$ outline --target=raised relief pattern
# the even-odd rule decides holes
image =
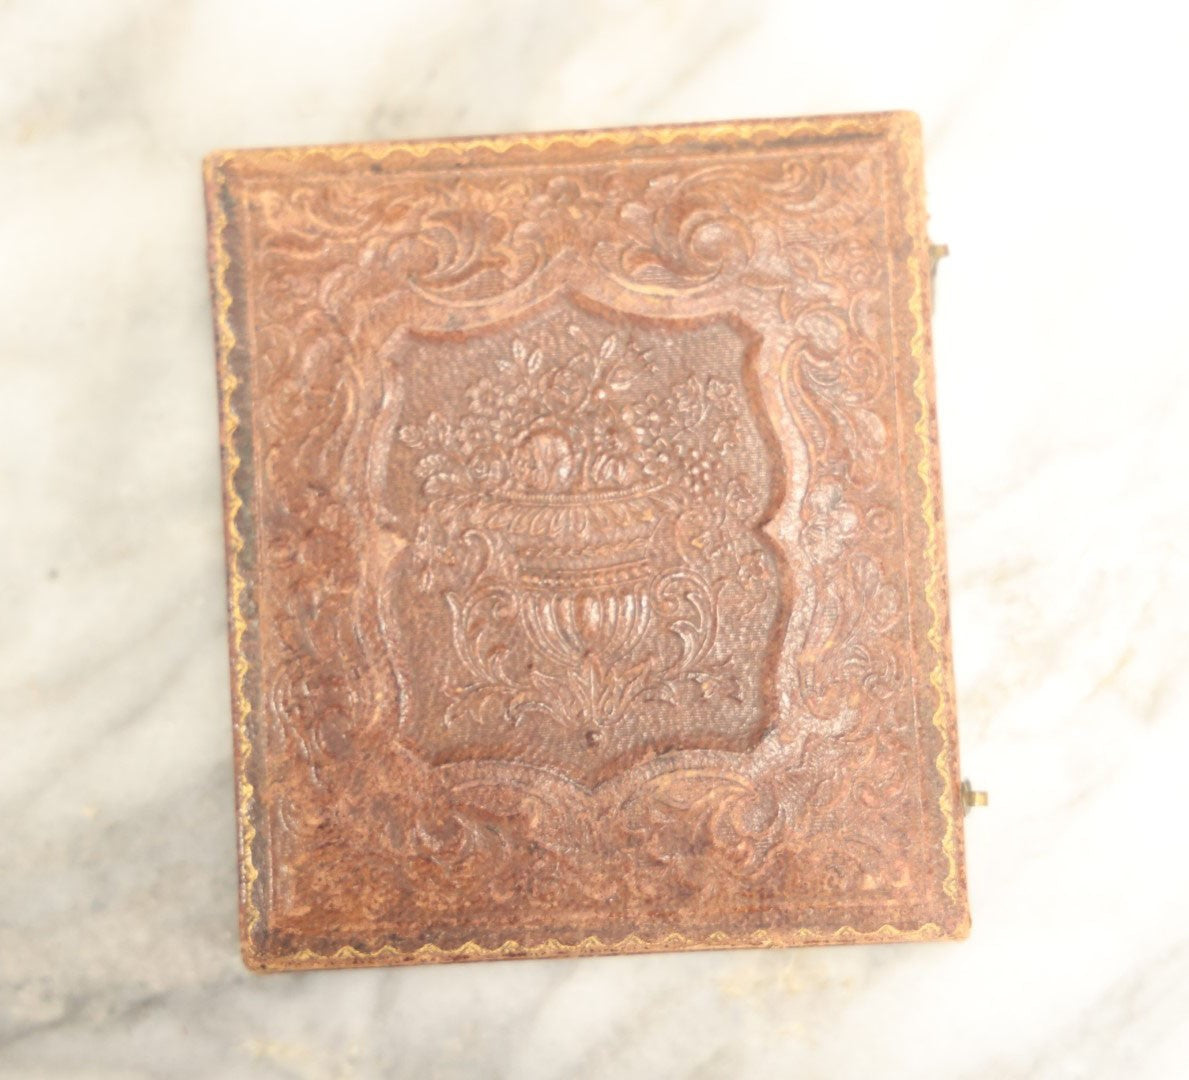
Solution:
[[[763,732],[772,659],[778,650],[782,587],[775,551],[758,530],[774,502],[779,467],[747,373],[749,340],[725,323],[665,328],[600,316],[566,303],[526,323],[470,343],[415,341],[397,357],[399,426],[392,426],[390,493],[411,545],[398,556],[408,569],[398,580],[402,631],[393,641],[395,661],[425,672],[432,658],[416,643],[433,641],[439,657],[434,685],[410,687],[403,737],[436,762],[486,757],[541,764],[591,785],[646,755],[699,747],[745,749]]]
[[[764,927],[921,925],[913,908],[941,872],[922,852],[936,811],[936,748],[914,714],[931,715],[936,694],[918,668],[927,640],[910,625],[915,593],[907,561],[921,547],[916,413],[899,414],[916,372],[899,370],[892,311],[906,308],[889,275],[889,250],[905,242],[886,201],[887,144],[876,140],[782,146],[778,151],[648,153],[589,161],[576,152],[542,169],[479,154],[459,170],[445,149],[434,162],[395,150],[390,159],[311,160],[236,174],[252,247],[243,249],[251,303],[252,462],[259,564],[251,567],[260,654],[252,783],[260,837],[246,848],[262,871],[255,893],[279,942],[345,941],[409,953],[421,946],[622,939],[630,933],[745,934]]]

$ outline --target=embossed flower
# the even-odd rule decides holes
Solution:
[[[587,385],[578,372],[569,367],[562,367],[555,370],[545,379],[545,400],[553,410],[560,412],[575,408],[586,397]]]
[[[531,416],[526,416],[523,408],[513,409],[509,407],[502,407],[485,420],[490,429],[489,438],[494,441],[504,442],[515,439],[521,436],[531,420]]]
[[[541,234],[554,240],[553,247],[560,249],[582,240],[581,230],[584,223],[594,220],[604,209],[604,201],[587,192],[573,178],[554,176],[549,179],[541,192],[528,200],[525,231],[531,234]]]
[[[831,481],[822,484],[807,495],[805,504],[810,514],[803,530],[802,542],[814,562],[826,562],[838,557],[858,528],[859,516],[855,508],[844,500],[842,486],[836,482]]]
[[[755,581],[767,580],[768,571],[764,555],[758,548],[744,552],[738,562],[738,573],[741,580],[745,585]]]
[[[740,444],[739,435],[739,427],[737,421],[734,417],[728,417],[719,422],[715,427],[711,437],[711,441],[715,449],[721,454],[737,449]]]
[[[544,428],[535,432],[517,447],[512,459],[512,473],[516,483],[526,490],[559,492],[569,490],[573,487],[578,463],[571,440],[560,430]]]
[[[666,426],[666,417],[661,411],[659,399],[655,394],[649,394],[644,400],[624,407],[621,414],[624,422],[630,426],[637,440],[644,445],[657,439]]]
[[[624,423],[621,414],[609,406],[604,406],[595,411],[590,439],[591,456],[590,475],[592,482],[601,487],[612,485],[621,486],[639,478],[639,467],[633,458],[640,447],[632,429]]]
[[[425,431],[417,425],[402,425],[396,430],[397,439],[403,444],[413,449],[422,449],[425,445]]]
[[[310,502],[307,507],[302,528],[288,527],[279,531],[276,547],[278,558],[307,567],[315,574],[321,587],[332,588],[332,576],[347,564],[351,556],[352,528],[345,512],[339,504]]]
[[[582,193],[576,181],[568,177],[552,177],[548,182],[546,190],[550,201],[559,206],[568,206],[577,203]]]
[[[834,244],[826,253],[825,264],[828,269],[844,278],[849,284],[862,288],[871,286],[878,283],[882,276],[883,262],[877,250],[870,244],[854,238]]]
[[[511,407],[515,407],[520,405],[527,400],[534,396],[534,390],[530,383],[519,380],[516,384],[506,390],[503,397],[504,402]]]
[[[491,488],[499,486],[508,477],[508,465],[505,454],[499,447],[489,445],[480,448],[469,457],[467,464],[468,470],[473,481],[479,488]]]
[[[756,512],[756,498],[746,477],[741,474],[729,480],[726,486],[724,497],[724,505],[729,515],[737,519],[744,519]]]
[[[679,545],[683,548],[693,549],[692,553],[695,558],[707,558],[721,546],[720,530],[715,515],[707,506],[695,503],[684,510],[676,522],[676,535]]]
[[[735,387],[716,378],[710,377],[706,387],[706,399],[724,415],[733,416],[738,412],[737,395]]]
[[[469,414],[462,417],[458,424],[455,435],[455,440],[461,454],[468,457],[472,455],[481,448],[490,444],[493,439],[493,427],[490,420],[474,414]]]
[[[484,377],[479,380],[466,391],[467,408],[473,413],[481,415],[494,415],[500,408],[503,398],[498,387],[488,378]]]
[[[741,701],[741,691],[738,678],[728,673],[703,673],[696,677],[694,681],[698,691],[698,696],[703,700],[713,700],[717,698],[729,699],[737,702]]]
[[[596,412],[593,421],[592,444],[596,451],[610,453],[625,453],[634,447],[634,439],[632,429],[623,423],[621,417],[611,408],[603,407]]]

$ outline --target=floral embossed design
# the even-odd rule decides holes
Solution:
[[[927,853],[938,832],[937,737],[930,720],[942,699],[920,586],[927,565],[921,453],[910,274],[901,258],[914,243],[897,204],[894,151],[878,136],[728,149],[692,138],[618,155],[568,148],[545,169],[533,150],[304,156],[299,165],[236,164],[230,184],[248,228],[232,259],[250,280],[252,423],[242,426],[240,487],[259,531],[259,566],[250,561],[248,658],[254,806],[276,818],[245,846],[262,873],[249,890],[267,912],[256,933],[294,934],[268,947],[353,940],[366,949],[579,940],[682,926],[691,937],[729,926],[737,938],[753,929],[921,926],[944,870]],[[614,645],[613,628],[637,628],[637,582],[604,579],[590,597],[527,583],[574,567],[589,577],[634,543],[657,576],[673,573],[689,660],[672,631],[670,652],[633,684],[631,633]],[[601,384],[618,405],[600,433],[595,414],[528,434],[535,421],[576,409],[598,380],[560,374],[576,354],[640,367],[627,388]],[[660,632],[662,598],[649,580],[647,638]],[[535,667],[571,688],[570,699],[526,674],[530,651]],[[572,642],[602,665],[583,685]],[[538,522],[551,543],[529,544],[515,529]],[[631,533],[644,511],[656,516],[658,535]],[[722,401],[721,422],[682,423]],[[715,323],[729,311],[748,332]],[[453,640],[454,619],[478,631]]]
[[[456,729],[450,753],[474,753],[475,728],[487,728],[484,755],[529,757],[573,773],[567,738],[583,746],[578,772],[589,781],[658,745],[735,745],[753,732],[765,671],[739,661],[737,639],[770,640],[779,583],[774,557],[755,532],[771,499],[772,472],[761,426],[745,404],[743,345],[722,327],[693,340],[702,351],[733,344],[733,354],[691,370],[682,360],[681,333],[642,344],[639,333],[563,308],[532,329],[495,342],[478,362],[447,364],[458,391],[439,395],[454,405],[395,428],[398,484],[419,506],[409,556],[418,592],[437,596],[449,617],[450,662],[442,665],[443,727]],[[499,733],[528,728],[510,743]]]

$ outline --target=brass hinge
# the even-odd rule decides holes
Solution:
[[[949,255],[949,250],[948,245],[942,244],[931,244],[929,248],[930,266],[931,276],[935,277],[938,265],[943,258]]]
[[[987,791],[974,790],[969,780],[963,780],[961,787],[961,794],[963,802],[967,812],[974,807],[987,807],[989,800]]]

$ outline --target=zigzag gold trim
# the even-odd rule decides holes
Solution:
[[[264,168],[321,158],[337,163],[361,156],[376,161],[401,154],[422,160],[439,151],[462,155],[483,149],[500,155],[517,148],[543,153],[558,145],[587,150],[605,143],[611,148],[648,145],[664,147],[680,141],[760,142],[810,136],[826,139],[842,135],[876,137],[885,135],[903,113],[872,113],[789,119],[762,119],[738,122],[680,124],[643,128],[609,128],[584,131],[561,131],[501,136],[458,137],[445,139],[373,142],[317,146],[280,147],[214,152],[206,161],[217,170],[232,162]]]
[[[719,930],[697,939],[674,931],[651,940],[633,932],[618,941],[606,941],[593,934],[572,945],[553,937],[535,946],[526,946],[510,938],[498,947],[485,947],[471,940],[449,950],[429,943],[409,952],[388,944],[370,952],[347,945],[328,953],[307,949],[268,960],[264,970],[286,970],[295,968],[324,966],[328,960],[347,966],[373,966],[379,964],[443,963],[464,960],[547,958],[599,955],[641,954],[689,949],[723,950],[744,948],[769,949],[811,944],[840,944],[940,940],[949,936],[938,924],[929,922],[914,930],[903,930],[888,924],[872,931],[860,931],[848,925],[826,933],[805,929],[779,933],[762,929],[736,937]]]
[[[402,153],[421,160],[440,150],[458,154],[484,149],[502,154],[516,147],[542,152],[560,144],[580,149],[607,143],[617,147],[651,143],[661,148],[681,140],[725,140],[734,144],[809,136],[828,138],[842,134],[897,138],[906,151],[906,166],[902,173],[906,228],[914,241],[907,267],[912,286],[909,307],[914,326],[909,351],[917,371],[912,387],[921,411],[915,429],[922,450],[917,469],[925,490],[921,509],[926,527],[926,601],[933,618],[926,638],[938,659],[929,677],[938,701],[931,719],[943,746],[934,763],[945,787],[938,803],[944,820],[943,848],[947,869],[942,888],[951,900],[959,898],[958,839],[950,788],[953,751],[943,635],[944,618],[941,561],[934,490],[937,475],[930,436],[923,263],[919,252],[924,239],[919,177],[921,149],[918,122],[913,114],[889,113],[814,118],[532,134],[525,135],[220,152],[208,156],[205,163],[212,236],[211,260],[221,398],[229,605],[232,633],[232,687],[235,731],[241,898],[241,934],[245,961],[256,970],[444,962],[448,961],[654,952],[683,949],[774,948],[792,945],[933,940],[962,935],[967,923],[948,931],[932,921],[908,930],[888,924],[870,932],[844,926],[833,931],[760,929],[740,936],[716,930],[703,937],[674,931],[652,940],[633,933],[613,942],[592,935],[572,944],[553,938],[533,946],[510,939],[493,948],[471,940],[449,950],[430,943],[410,951],[388,944],[367,952],[348,945],[324,953],[307,948],[279,955],[261,953],[253,937],[264,917],[253,896],[259,876],[251,849],[258,833],[251,818],[256,794],[246,775],[252,748],[247,725],[252,706],[245,687],[249,668],[243,641],[248,625],[241,606],[246,587],[240,557],[245,545],[238,518],[244,504],[235,483],[242,462],[237,445],[239,422],[232,397],[240,382],[230,367],[237,341],[231,319],[232,298],[226,279],[231,260],[226,248],[227,214],[222,202],[227,180],[226,167],[233,161],[252,166],[282,165],[317,157],[339,162],[361,155],[377,161]]]
[[[920,163],[923,156],[918,122],[899,119],[894,132],[905,151],[905,166],[902,173],[906,228],[914,245],[906,263],[912,288],[908,306],[912,320],[910,354],[917,370],[912,387],[920,409],[915,429],[922,453],[916,469],[923,486],[922,514],[926,529],[925,562],[928,574],[924,593],[932,618],[926,638],[937,660],[928,677],[937,701],[931,719],[942,745],[934,763],[943,784],[938,803],[944,824],[942,847],[947,869],[942,885],[946,897],[958,900],[959,884],[956,823],[952,792],[954,751],[951,738],[949,684],[945,666],[943,560],[938,531],[937,496],[939,477],[930,422],[929,359],[926,342],[927,326],[924,291],[925,272],[921,254],[926,235],[922,218]]]
[[[239,527],[239,514],[244,505],[235,483],[241,460],[236,441],[239,420],[232,397],[240,381],[229,365],[237,340],[229,317],[233,301],[226,279],[231,260],[224,241],[228,218],[222,199],[223,190],[208,162],[207,180],[213,239],[212,268],[221,403],[221,440],[224,462],[225,525],[228,566],[228,596],[232,633],[232,688],[236,742],[237,812],[239,835],[241,906],[245,942],[250,939],[261,917],[252,894],[259,872],[253,862],[252,845],[257,833],[251,815],[254,790],[247,778],[247,765],[252,749],[246,728],[252,705],[244,687],[249,667],[242,643],[248,625],[241,606],[246,584],[239,564],[245,541]]]

